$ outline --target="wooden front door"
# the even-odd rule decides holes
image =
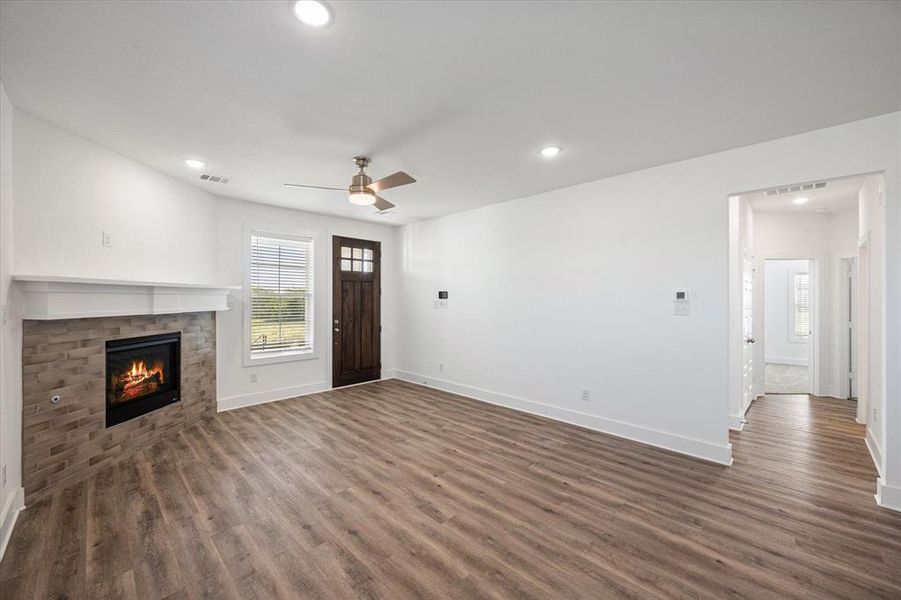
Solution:
[[[333,236],[333,311],[332,324],[333,346],[333,387],[380,379],[380,242]]]

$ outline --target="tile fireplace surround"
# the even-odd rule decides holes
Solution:
[[[39,499],[61,485],[82,479],[109,462],[129,455],[163,436],[178,430],[216,411],[215,311],[169,314],[23,321],[23,480],[26,504]],[[112,340],[181,331],[181,400],[107,429],[105,422],[106,401],[105,360],[106,342]],[[60,396],[59,404],[52,404],[51,397]]]

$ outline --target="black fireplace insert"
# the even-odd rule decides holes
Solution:
[[[110,427],[179,401],[180,383],[180,354],[181,332],[150,336],[106,341],[106,426]]]

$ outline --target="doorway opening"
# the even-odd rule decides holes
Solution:
[[[875,378],[868,364],[867,350],[875,341],[862,342],[877,315],[867,303],[873,296],[871,289],[865,297],[862,293],[877,284],[868,271],[871,238],[875,237],[883,253],[884,210],[879,200],[884,184],[883,174],[867,174],[789,184],[729,196],[730,399],[729,404],[730,428],[741,429],[746,412],[755,399],[765,394],[800,394],[867,403],[866,380]],[[867,413],[857,417],[860,422],[872,416]]]
[[[783,185],[729,196],[729,426],[738,431],[753,420],[753,400],[766,394],[801,407],[843,406],[842,414],[854,415],[860,430],[878,471],[882,466],[884,394],[884,318],[883,313],[885,249],[885,177],[881,172]]]
[[[840,356],[839,369],[839,396],[852,400],[857,400],[859,391],[859,362],[858,351],[859,321],[858,317],[859,305],[858,299],[859,293],[858,288],[859,256],[841,258],[839,276],[840,296],[839,296],[837,329],[839,333],[838,340]]]
[[[814,326],[817,320],[815,297],[811,292],[816,288],[814,268],[814,261],[809,259],[764,259],[763,294],[764,300],[762,314],[763,325],[764,371],[764,394],[811,394],[814,368],[813,362],[816,355],[813,348]]]

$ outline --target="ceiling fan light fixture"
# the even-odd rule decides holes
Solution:
[[[540,150],[540,154],[545,158],[553,158],[557,156],[560,152],[560,147],[556,146],[545,146]]]
[[[310,27],[321,28],[329,25],[332,19],[331,13],[327,6],[322,2],[311,0],[300,0],[293,3],[292,12],[297,19],[302,23]]]
[[[356,205],[366,206],[373,205],[376,201],[376,196],[374,193],[366,191],[359,192],[353,192],[349,194],[349,198],[350,202]]]

